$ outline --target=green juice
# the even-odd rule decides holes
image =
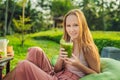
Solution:
[[[61,48],[62,46],[64,48],[67,53],[68,51],[68,57],[71,57],[72,54],[73,44],[72,42],[65,42],[62,38],[60,41]]]

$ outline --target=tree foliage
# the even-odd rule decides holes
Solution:
[[[5,27],[5,17],[6,5],[7,1],[8,1],[8,9],[7,14],[8,18],[6,18],[7,23],[6,26],[6,33],[9,34],[13,34],[17,32],[21,32],[15,27],[13,20],[13,19],[18,20],[20,20],[20,16],[23,17],[23,9],[24,11],[24,17],[30,19],[30,22],[27,22],[27,23],[31,24],[31,28],[30,30],[26,30],[26,32],[37,32],[39,31],[48,29],[48,25],[49,26],[53,24],[53,19],[56,17],[65,16],[63,15],[71,9],[76,8],[77,8],[81,9],[84,13],[86,17],[88,24],[91,30],[110,30],[119,31],[120,29],[120,1],[118,0],[109,0],[111,1],[105,0],[36,0],[36,1],[35,5],[33,2],[33,0],[4,0],[0,0],[0,36],[3,36]],[[25,6],[24,4],[24,10],[23,8],[23,2],[26,2]],[[36,7],[33,8],[32,9],[33,5]],[[25,23],[26,24],[26,21]]]
[[[119,7],[120,5],[120,0],[119,3],[114,0],[109,1],[103,0],[81,0],[83,1],[79,3],[79,6],[84,13],[87,19],[89,26],[91,30],[120,30],[120,25],[119,27],[120,23],[119,23],[120,21],[120,16],[118,14],[120,11]]]
[[[73,5],[71,0],[53,0],[51,3],[51,7],[50,7],[52,15],[55,17],[59,17],[65,15],[65,13],[66,13],[70,10],[76,7]]]
[[[31,21],[29,17],[25,18],[24,19],[25,25],[23,27],[23,19],[21,15],[19,20],[13,19],[14,24],[17,30],[17,31],[22,32],[24,32],[30,30],[33,24],[31,24]]]

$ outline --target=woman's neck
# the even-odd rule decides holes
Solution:
[[[80,54],[79,53],[79,51],[78,40],[74,40],[73,43],[74,46],[73,51],[74,49],[73,53],[76,55]]]
[[[73,42],[74,46],[78,46],[78,40],[73,40]]]

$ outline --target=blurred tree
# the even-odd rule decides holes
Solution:
[[[51,13],[53,16],[54,17],[58,17],[63,16],[70,10],[74,8],[75,8],[75,6],[72,2],[72,0],[52,0],[51,7],[50,6],[51,12]]]
[[[4,8],[5,10],[5,6],[2,2],[2,0],[0,0],[0,16],[1,14],[0,19],[0,36],[3,36],[3,32],[4,20],[5,16],[4,18],[5,14],[3,14],[4,9],[3,11]]]
[[[70,10],[74,8],[75,8],[77,7],[73,4],[73,0],[52,0],[50,8],[51,10],[51,14],[53,17],[53,19],[55,23],[54,27],[57,27],[57,24],[55,20],[60,18],[61,20],[62,16],[63,16]],[[61,21],[60,20],[60,22],[61,22]]]
[[[25,8],[27,1],[28,0],[22,0],[19,4],[21,7],[22,5],[22,16],[20,16],[20,20],[13,19],[13,21],[15,25],[15,26],[19,32],[20,36],[19,34],[19,38],[21,42],[21,46],[23,47],[24,46],[25,38],[26,31],[30,29],[32,26],[32,24],[28,23],[31,21],[29,17],[26,18],[25,15]]]
[[[78,4],[77,2],[78,5],[84,13],[86,17],[88,24],[91,30],[118,30],[120,29],[118,25],[120,25],[119,21],[119,17],[118,19],[120,10],[119,7],[118,0],[113,0],[109,1],[105,0],[83,0],[79,2],[77,0]],[[115,28],[112,28],[113,27]]]
[[[8,21],[7,26],[8,24],[7,29],[7,34],[12,34],[12,26],[11,25],[14,13],[15,13],[16,3],[12,0],[8,0],[9,7],[8,14],[8,19],[9,17]]]
[[[0,14],[1,14],[0,18],[0,22],[1,26],[0,24],[1,32],[2,37],[3,35],[3,33],[8,34],[12,34],[12,33],[14,29],[13,24],[12,26],[12,21],[13,17],[17,17],[20,13],[20,10],[23,10],[21,9],[20,8],[16,3],[14,0],[3,0],[5,1],[1,0],[0,7]],[[7,10],[7,14],[6,12],[6,5],[4,4],[7,4],[9,6]],[[17,8],[15,11],[15,6]],[[7,32],[4,31],[5,29],[6,31]],[[8,1],[8,2],[7,3],[7,1]],[[6,15],[6,18],[5,16]],[[6,14],[5,14],[5,13],[6,13]]]
[[[79,6],[84,13],[87,21],[90,29],[93,30],[103,30],[104,27],[103,26],[101,16],[99,13],[99,8],[102,9],[99,7],[97,6],[102,4],[99,4],[99,0],[82,0],[79,4]]]
[[[51,0],[37,0],[37,5],[36,6],[39,12],[38,17],[40,18],[36,21],[39,22],[39,26],[38,27],[39,31],[42,30],[46,30],[51,23],[49,22],[51,21],[50,8]],[[38,7],[39,7],[39,8],[38,9]]]
[[[40,23],[36,21],[39,19],[38,15],[39,13],[36,9],[32,8],[32,2],[33,4],[32,0],[28,0],[28,2],[26,6],[26,10],[25,14],[27,18],[27,16],[31,19],[31,23],[32,25],[31,30],[28,30],[29,33],[34,32],[35,32],[39,29],[37,27],[40,25],[36,25]]]
[[[27,30],[26,32],[36,32],[47,29],[50,24],[54,22],[51,21],[56,17],[56,18],[62,16],[69,10],[78,6],[77,8],[79,8],[83,11],[87,19],[88,24],[91,30],[120,30],[120,14],[119,16],[120,10],[120,0],[109,0],[111,1],[105,0],[37,0],[35,3],[35,5],[33,2],[33,0],[28,0],[25,6],[25,10],[26,10],[24,14],[25,16],[30,18],[30,20],[28,23],[32,24],[31,30]],[[4,0],[0,0],[0,35],[3,35],[5,29],[6,29],[6,33],[8,34],[12,34],[18,32],[20,32],[13,26],[15,26],[12,20],[13,18],[17,20],[19,20],[20,17],[19,17],[23,11],[23,7],[22,7],[19,2],[22,0]],[[5,18],[6,8],[7,1],[8,1],[8,6],[7,15],[9,15]],[[6,25],[7,27],[5,28],[5,19],[6,19],[7,23]],[[33,5],[34,4],[35,7],[33,8],[32,9]]]
[[[118,31],[120,31],[120,1],[116,0],[118,2],[112,1],[110,3],[108,7],[107,5],[107,11],[106,9],[107,14],[105,20],[106,18],[106,24],[107,22],[106,26],[107,24],[108,28],[107,30]]]
[[[27,34],[27,30],[30,30],[32,26],[32,24],[28,23],[31,21],[29,17],[28,18],[24,18],[24,26],[23,23],[23,18],[24,17],[20,16],[20,20],[13,19],[14,24],[18,32],[17,36],[16,34],[15,36],[21,41],[21,45],[23,48],[25,40],[29,37],[26,37],[25,33],[26,34]]]

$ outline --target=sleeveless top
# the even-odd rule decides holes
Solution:
[[[79,71],[81,70],[71,65],[67,64],[66,64],[65,68],[69,71],[79,76],[80,77],[82,77],[86,74],[84,73],[81,71]],[[86,63],[84,56],[82,51],[78,57],[81,63],[86,66],[88,67],[87,61]],[[71,59],[73,59],[72,57]]]

